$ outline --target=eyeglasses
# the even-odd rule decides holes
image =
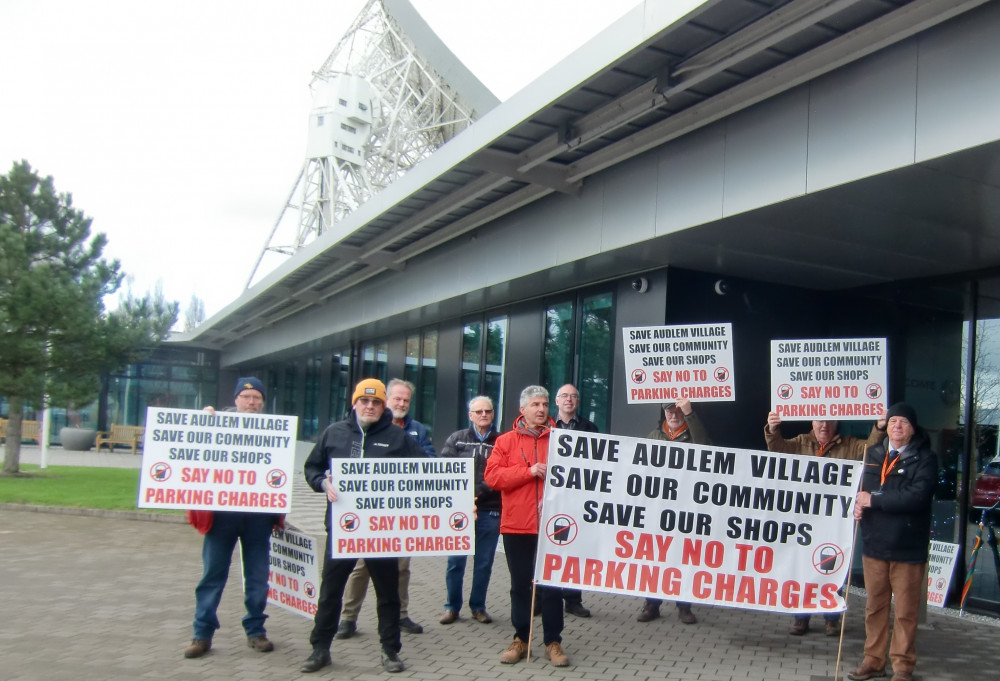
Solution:
[[[382,400],[376,398],[364,397],[359,397],[357,401],[364,406],[379,405],[383,404]]]
[[[470,410],[470,414],[474,414],[478,416],[488,415],[494,413],[494,409],[482,409],[478,410]]]
[[[556,396],[558,397],[568,399],[579,400],[581,395],[577,394],[571,394],[563,393],[558,395]]]

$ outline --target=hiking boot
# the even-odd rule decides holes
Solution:
[[[569,660],[567,655],[563,651],[559,642],[552,642],[546,646],[546,655],[553,665],[557,667],[564,667],[569,665]]]
[[[410,617],[405,617],[400,619],[399,625],[401,630],[413,634],[423,634],[423,626],[415,622]]]
[[[856,669],[848,673],[848,678],[852,681],[865,681],[874,678],[881,678],[887,676],[884,667],[877,668],[863,661],[861,665]]]
[[[381,654],[381,662],[385,671],[391,673],[398,673],[405,670],[405,666],[397,653],[393,652],[388,652],[383,650]]]
[[[660,617],[660,611],[658,605],[645,604],[637,617],[637,621],[642,622],[648,622]]]
[[[248,637],[247,640],[248,647],[260,652],[264,653],[273,651],[275,646],[271,641],[267,639],[266,635],[260,635],[262,636]]]
[[[581,602],[573,602],[571,603],[566,603],[565,608],[565,612],[572,615],[583,618],[588,618],[592,616],[590,610],[583,606]],[[566,666],[564,665],[556,665],[559,666]]]
[[[212,643],[211,639],[192,639],[191,644],[184,649],[184,657],[189,659],[201,657],[210,650]]]
[[[454,622],[459,619],[458,611],[447,609],[439,620],[440,624],[446,625]]]
[[[340,623],[334,638],[337,639],[348,639],[352,637],[356,634],[357,630],[356,622],[346,620],[340,621]]]
[[[690,606],[685,607],[681,606],[683,607],[678,607],[678,616],[681,622],[685,624],[695,624],[697,621],[697,619],[693,613]]]
[[[314,648],[309,657],[304,661],[300,667],[300,672],[305,673],[310,673],[315,672],[332,663],[330,655],[329,649],[318,648]]]
[[[841,623],[838,619],[837,621],[826,621],[825,626],[825,636],[836,637],[840,635],[841,627]]]
[[[796,619],[789,631],[789,635],[802,636],[809,632],[809,620],[805,619]]]
[[[472,617],[477,621],[481,623],[486,624],[492,623],[493,620],[491,616],[489,616],[487,612],[483,610],[472,611]]]
[[[527,643],[516,637],[515,637],[505,652],[501,656],[500,661],[504,664],[514,664],[526,657],[528,648]]]

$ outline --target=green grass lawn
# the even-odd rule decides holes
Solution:
[[[123,510],[146,510],[136,508],[139,477],[139,469],[98,468],[67,466],[53,466],[42,469],[35,465],[21,464],[21,470],[25,475],[17,477],[0,477],[0,503],[12,503],[47,506]],[[182,513],[180,511],[153,511],[148,512]]]

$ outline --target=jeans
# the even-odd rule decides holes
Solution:
[[[469,605],[472,611],[485,611],[487,593],[499,537],[500,511],[480,511],[475,522],[475,546],[473,574]],[[446,572],[447,601],[444,608],[457,612],[461,611],[462,601],[463,580],[468,556],[461,555],[448,557]]]
[[[532,616],[532,584],[538,536],[534,534],[503,534],[505,553],[510,574],[511,621],[515,629],[515,635],[523,641],[528,642]],[[541,601],[543,637],[543,641],[546,646],[554,642],[561,642],[561,634],[564,624],[562,589],[558,587],[540,586],[536,586],[535,599]]]
[[[270,540],[272,529],[277,519],[272,513],[217,512],[213,516],[212,528],[204,536],[202,556],[203,564],[203,576],[196,589],[196,607],[193,637],[197,639],[210,640],[216,630],[220,628],[217,611],[229,574],[234,549],[238,540],[241,544],[245,593],[244,602],[247,613],[241,621],[248,637],[266,636],[264,608],[267,602]]]

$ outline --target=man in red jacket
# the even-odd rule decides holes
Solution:
[[[501,657],[501,663],[513,664],[527,656],[531,614],[532,585],[545,477],[550,429],[554,424],[548,415],[548,392],[544,387],[533,385],[525,388],[520,394],[520,416],[515,420],[513,429],[499,436],[487,464],[484,479],[487,485],[501,492],[502,504],[500,529],[510,574],[511,619],[515,629],[515,638]],[[564,625],[561,588],[538,586],[536,598],[541,599],[544,642],[547,656],[554,666],[567,666],[569,661],[561,646],[561,633]]]

